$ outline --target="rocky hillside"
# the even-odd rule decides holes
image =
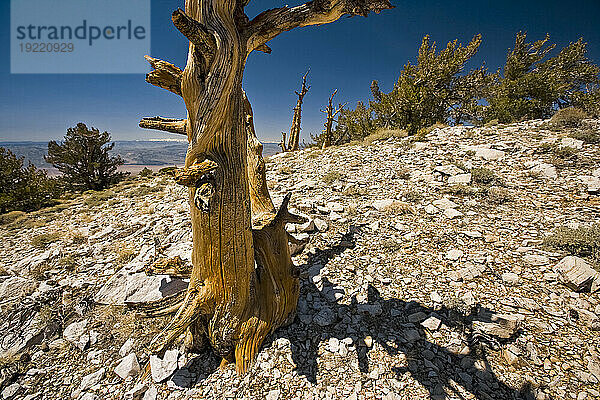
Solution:
[[[187,355],[175,347],[162,358],[150,357],[144,348],[168,320],[139,318],[136,305],[176,293],[186,288],[186,281],[146,276],[144,268],[162,257],[190,258],[191,238],[186,191],[165,177],[135,178],[105,192],[87,194],[55,207],[26,215],[3,216],[0,268],[0,391],[2,399],[297,399],[600,399],[600,279],[595,269],[600,265],[600,145],[575,140],[565,132],[547,130],[543,120],[484,128],[454,127],[435,129],[419,142],[402,137],[329,149],[280,154],[268,159],[268,181],[276,204],[291,190],[293,207],[312,219],[304,225],[288,226],[291,233],[310,242],[294,259],[301,271],[301,293],[296,320],[270,337],[248,374],[237,377],[232,367],[219,370],[219,359],[209,351]],[[152,373],[142,381],[140,372],[148,362]]]

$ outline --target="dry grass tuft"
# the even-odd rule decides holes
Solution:
[[[388,129],[380,128],[374,133],[366,137],[363,141],[363,144],[370,145],[377,141],[390,139],[391,138],[405,138],[409,135],[405,130],[395,129]]]

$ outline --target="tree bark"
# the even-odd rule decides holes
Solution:
[[[302,78],[302,84],[300,92],[294,92],[298,97],[297,103],[294,109],[293,120],[290,129],[290,133],[289,142],[286,147],[287,151],[295,151],[299,149],[299,140],[301,128],[301,116],[303,99],[306,94],[310,88],[310,86],[306,86],[306,79],[309,72],[308,70]],[[285,142],[285,137],[283,139]]]
[[[149,351],[161,355],[174,341],[187,332],[187,343],[195,348],[206,339],[223,360],[222,365],[235,361],[238,373],[246,371],[267,335],[293,318],[299,292],[298,273],[291,260],[285,223],[302,223],[304,219],[287,212],[289,195],[285,197],[277,212],[267,190],[261,146],[255,135],[250,104],[242,90],[242,77],[247,57],[253,50],[271,52],[266,43],[280,33],[296,27],[333,22],[345,14],[364,15],[392,7],[387,0],[335,0],[312,2],[293,8],[284,7],[263,12],[250,21],[243,9],[248,0],[185,0],[185,12],[179,9],[172,14],[173,24],[190,40],[187,65],[183,71],[168,63],[148,57],[154,71],[147,76],[148,82],[182,96],[187,109],[187,119],[180,121],[165,119],[147,120],[141,125],[186,134],[189,142],[184,168],[176,173],[176,181],[188,187],[193,233],[192,269],[184,272],[179,268],[162,266],[162,272],[171,268],[180,276],[189,274],[190,282],[186,294],[146,306],[148,314],[175,314],[169,324],[151,343]]]

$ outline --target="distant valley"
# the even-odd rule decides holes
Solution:
[[[115,141],[115,146],[112,153],[120,156],[125,160],[125,164],[120,169],[134,173],[146,167],[156,170],[165,166],[182,165],[184,161],[187,148],[187,142],[179,141],[164,141]],[[58,173],[51,165],[45,162],[44,157],[47,153],[47,142],[0,142],[0,147],[4,147],[9,149],[19,157],[23,156],[28,161],[40,168],[46,169],[52,174]],[[279,146],[275,143],[264,143],[263,156],[273,155],[279,151]]]

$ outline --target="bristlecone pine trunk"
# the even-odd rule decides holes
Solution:
[[[294,109],[293,119],[291,124],[289,142],[286,146],[286,136],[285,132],[282,132],[282,142],[281,146],[283,151],[295,151],[299,149],[299,142],[301,127],[301,116],[303,99],[306,94],[310,88],[310,86],[306,86],[306,79],[309,72],[308,70],[302,78],[302,84],[300,92],[295,91],[295,93],[298,97],[297,103]]]
[[[192,268],[157,267],[157,272],[169,271],[178,276],[189,276],[190,282],[186,294],[146,305],[145,310],[150,315],[174,314],[170,323],[151,343],[149,351],[160,355],[186,332],[186,345],[197,348],[207,341],[223,359],[222,365],[235,361],[238,373],[246,371],[267,335],[293,318],[299,293],[298,275],[291,260],[285,223],[302,221],[287,211],[288,194],[277,212],[270,199],[266,184],[262,147],[255,136],[250,105],[242,90],[242,77],[247,57],[254,50],[270,53],[267,42],[283,32],[298,27],[332,22],[344,15],[362,15],[392,8],[388,0],[321,0],[290,8],[286,7],[268,10],[250,20],[243,11],[249,0],[185,0],[185,12],[179,9],[172,14],[173,25],[190,41],[187,66],[183,71],[168,62],[146,57],[154,70],[145,78],[149,83],[168,90],[182,97],[187,109],[187,119],[145,118],[139,124],[143,127],[187,135],[189,144],[184,167],[176,172],[176,182],[188,187],[193,231]]]
[[[337,92],[336,88],[329,98],[328,105],[325,110],[320,111],[326,114],[325,130],[323,130],[324,138],[322,146],[322,149],[331,146],[332,136],[332,128],[335,116],[345,107],[345,104],[340,106],[336,109],[334,109],[333,104],[333,99]]]

